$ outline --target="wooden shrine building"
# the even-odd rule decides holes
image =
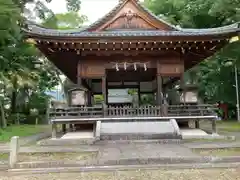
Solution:
[[[95,118],[103,118],[98,120],[104,121],[106,117],[121,117],[129,117],[128,121],[134,116],[136,120],[138,116],[156,117],[178,117],[182,115],[186,120],[186,115],[191,116],[210,116],[209,112],[200,112],[200,114],[196,114],[192,112],[185,114],[182,108],[179,113],[170,112],[172,105],[164,106],[164,94],[167,88],[171,88],[172,83],[182,78],[184,72],[188,70],[216,52],[227,44],[231,38],[238,35],[240,29],[238,24],[234,24],[222,27],[205,29],[185,29],[169,24],[153,14],[143,6],[136,0],[121,0],[115,8],[103,17],[88,27],[74,30],[61,30],[49,29],[33,24],[28,24],[28,28],[25,29],[26,35],[29,39],[34,40],[35,44],[44,55],[73,82],[81,89],[83,86],[87,96],[82,95],[86,100],[79,104],[84,105],[89,108],[89,112],[84,115],[79,112],[79,117],[89,121]],[[156,95],[155,102],[152,106],[144,107],[138,107],[134,110],[129,108],[109,106],[108,99],[108,89],[122,89],[124,88],[131,88],[138,89],[138,94],[151,93]],[[93,101],[91,97],[95,94],[102,94],[104,98],[104,110],[91,110]],[[68,117],[73,117],[74,113],[68,111]],[[141,112],[137,111],[142,108]]]

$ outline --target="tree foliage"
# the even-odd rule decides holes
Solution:
[[[31,116],[32,109],[38,109],[39,112],[44,113],[44,109],[46,109],[46,103],[41,103],[46,101],[49,97],[45,95],[45,91],[54,87],[59,84],[59,71],[50,63],[43,56],[32,44],[27,43],[21,30],[27,18],[34,17],[33,19],[45,21],[51,17],[57,19],[60,15],[55,15],[45,4],[51,2],[51,0],[41,1],[37,0],[0,0],[0,80],[0,114],[2,127],[6,127],[7,124],[16,122],[16,117],[20,117],[27,119]],[[65,19],[65,23],[69,25],[68,21],[75,16],[80,8],[80,0],[66,0],[66,6],[71,11],[70,15],[66,15],[60,18]],[[75,24],[83,22],[78,19],[74,19]],[[29,3],[33,9],[29,10]],[[13,121],[10,120],[12,116]]]
[[[157,15],[174,24],[179,25],[184,28],[209,28],[218,27],[231,24],[240,21],[240,0],[183,0],[179,1],[175,0],[145,0],[144,4]],[[185,77],[186,81],[192,81],[198,85],[199,89],[199,93],[203,100],[210,103],[223,102],[228,104],[234,107],[236,103],[234,69],[235,64],[239,70],[240,64],[240,42],[236,42],[228,45],[219,52],[185,73]],[[232,63],[227,63],[227,61]]]
[[[56,29],[69,29],[80,28],[82,25],[87,19],[87,17],[83,15],[81,15],[77,12],[71,11],[66,13],[60,14],[56,14],[53,16],[51,16],[45,20],[42,24],[46,27]]]

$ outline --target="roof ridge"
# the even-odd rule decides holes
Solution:
[[[131,0],[122,0],[124,1],[119,1],[119,3],[110,11],[104,16],[100,18],[92,24],[88,26],[85,30],[89,30],[95,27],[100,23],[105,20],[111,17],[111,16],[116,10],[129,1]],[[151,11],[147,8],[142,5],[140,1],[138,1],[134,0],[134,4],[135,3],[141,8],[142,8],[143,11],[145,11],[151,16],[155,19],[162,22],[163,23],[169,26],[175,30],[181,30],[178,27],[162,19],[156,15]]]
[[[85,30],[88,30],[93,28],[103,21],[107,18],[109,18],[111,14],[112,14],[119,8],[129,0],[125,0],[123,1],[119,1],[119,2],[116,6],[111,9],[113,10],[110,10],[107,14],[102,17],[101,17],[93,23],[86,28]]]

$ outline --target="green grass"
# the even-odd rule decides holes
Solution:
[[[194,152],[203,156],[240,156],[240,148],[220,148],[218,149],[193,149],[193,153]]]
[[[217,121],[217,126],[218,130],[222,131],[233,132],[239,132],[240,134],[240,122],[234,121]]]
[[[9,153],[0,153],[0,161],[8,160],[9,158]]]
[[[10,126],[5,129],[0,129],[0,142],[9,142],[12,136],[16,136],[23,137],[34,135],[38,133],[45,132],[50,130],[50,126],[48,125],[13,125],[11,126]]]

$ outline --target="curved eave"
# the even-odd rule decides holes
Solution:
[[[100,32],[90,32],[84,33],[86,32],[78,33],[67,33],[63,34],[61,33],[37,32],[25,31],[27,37],[28,37],[41,40],[42,39],[57,41],[65,40],[70,41],[93,40],[100,40],[104,38],[111,40],[112,39],[119,39],[123,40],[126,39],[126,40],[130,39],[134,40],[143,39],[153,39],[168,41],[168,40],[173,41],[196,40],[211,40],[226,39],[230,38],[239,34],[240,30],[236,30],[232,30],[212,31],[200,31],[196,32],[184,31],[124,31],[106,32],[108,31]]]
[[[50,29],[39,26],[35,24],[28,24],[28,29],[22,29],[28,36],[41,37],[67,38],[71,37],[72,38],[84,38],[89,37],[87,38],[106,37],[142,37],[165,36],[169,37],[174,36],[172,37],[177,36],[175,37],[182,36],[184,37],[189,36],[210,36],[233,35],[237,35],[240,31],[240,23],[235,23],[230,25],[214,28],[196,29],[182,28],[178,28],[178,30],[167,31],[159,30],[154,30],[138,29],[134,30],[128,29],[124,29],[108,31],[96,31],[98,32],[91,31],[93,32],[86,31],[87,28],[74,29],[68,30],[62,30]]]

